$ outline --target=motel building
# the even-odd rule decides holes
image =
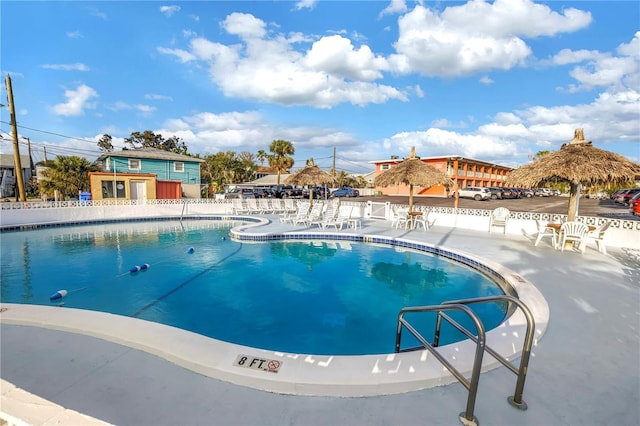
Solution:
[[[452,155],[453,156],[421,157],[420,160],[447,174],[453,180],[455,185],[452,189],[454,191],[458,188],[464,188],[468,186],[489,187],[503,187],[505,179],[513,168],[475,159]],[[445,187],[441,185],[436,185],[430,188],[424,188],[414,185],[414,195],[421,195],[446,197],[448,194]],[[408,185],[401,184],[387,187],[376,187],[375,191],[384,195],[409,195],[409,189]],[[397,158],[392,158],[386,160],[370,161],[376,167],[375,172],[376,176],[405,160]]]

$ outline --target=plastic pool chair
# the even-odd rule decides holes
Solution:
[[[585,252],[586,243],[586,239],[588,232],[588,227],[584,224],[579,222],[571,221],[562,224],[560,232],[560,242],[559,242],[561,251],[565,251],[564,250],[566,243],[571,242],[578,245],[578,249],[583,253]]]
[[[557,234],[554,228],[547,227],[547,222],[538,220],[535,222],[537,223],[538,231],[534,246],[537,246],[544,237],[551,237],[553,247],[557,249]]]
[[[599,252],[607,255],[606,248],[604,243],[604,239],[605,233],[609,226],[611,222],[607,222],[594,230],[588,233],[586,238],[587,242],[590,241],[594,241]]]
[[[489,232],[493,232],[492,231],[494,227],[502,227],[505,234],[506,234],[506,228],[510,213],[510,210],[504,207],[498,207],[492,211],[490,218]]]

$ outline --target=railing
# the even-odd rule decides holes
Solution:
[[[453,375],[468,391],[466,410],[460,414],[459,419],[463,425],[477,425],[477,418],[473,415],[484,351],[487,352],[517,376],[516,387],[513,396],[508,396],[508,401],[512,406],[525,411],[527,406],[522,397],[532,347],[535,324],[534,318],[527,306],[515,297],[507,295],[499,295],[488,297],[448,301],[438,305],[422,307],[410,307],[402,309],[399,314],[396,334],[395,353],[424,349],[429,350]],[[466,305],[480,303],[504,302],[512,303],[522,310],[527,322],[527,327],[520,359],[520,365],[516,367],[492,348],[486,345],[486,337],[484,327],[477,315]],[[442,320],[447,321],[476,344],[476,349],[472,368],[471,378],[468,379],[460,372],[436,350],[439,344]],[[436,312],[437,316],[433,344],[429,343],[416,329],[404,319],[405,313]],[[475,336],[445,312],[456,311],[464,312],[474,323],[476,330]],[[401,349],[402,330],[404,326],[423,346]]]

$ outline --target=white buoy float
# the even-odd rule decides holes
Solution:
[[[135,273],[143,270],[147,270],[150,266],[151,265],[144,263],[146,264],[138,265],[131,267],[129,271],[132,273]]]
[[[50,301],[62,299],[64,297],[68,294],[68,291],[66,290],[58,290],[50,296]]]

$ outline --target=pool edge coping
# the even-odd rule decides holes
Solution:
[[[0,314],[0,323],[39,327],[92,336],[153,354],[195,372],[231,383],[271,392],[296,395],[359,397],[402,393],[424,389],[455,382],[455,378],[427,350],[395,354],[352,356],[333,356],[294,354],[252,348],[221,341],[170,326],[143,320],[99,312],[36,305],[2,304],[6,310]],[[504,266],[459,250],[447,249],[447,252],[487,266],[499,273],[531,310],[536,323],[534,347],[547,329],[550,308],[539,290],[532,284]],[[518,359],[527,323],[519,310],[498,327],[487,332],[487,344],[509,360]],[[266,218],[256,222],[254,217],[251,223],[232,228],[235,233],[243,232],[243,236],[270,236],[276,241],[275,235],[294,236],[305,239],[322,234],[314,239],[329,239],[337,235],[336,239],[358,241],[364,234],[318,232],[250,233],[242,231],[271,223]],[[439,352],[466,376],[470,374],[475,346],[470,340],[440,347]],[[240,354],[282,362],[278,373],[238,367],[233,364]],[[372,234],[365,234],[372,240],[395,240],[402,246],[435,246],[409,238],[393,238]],[[487,371],[503,365],[490,356],[485,356],[482,370]]]

